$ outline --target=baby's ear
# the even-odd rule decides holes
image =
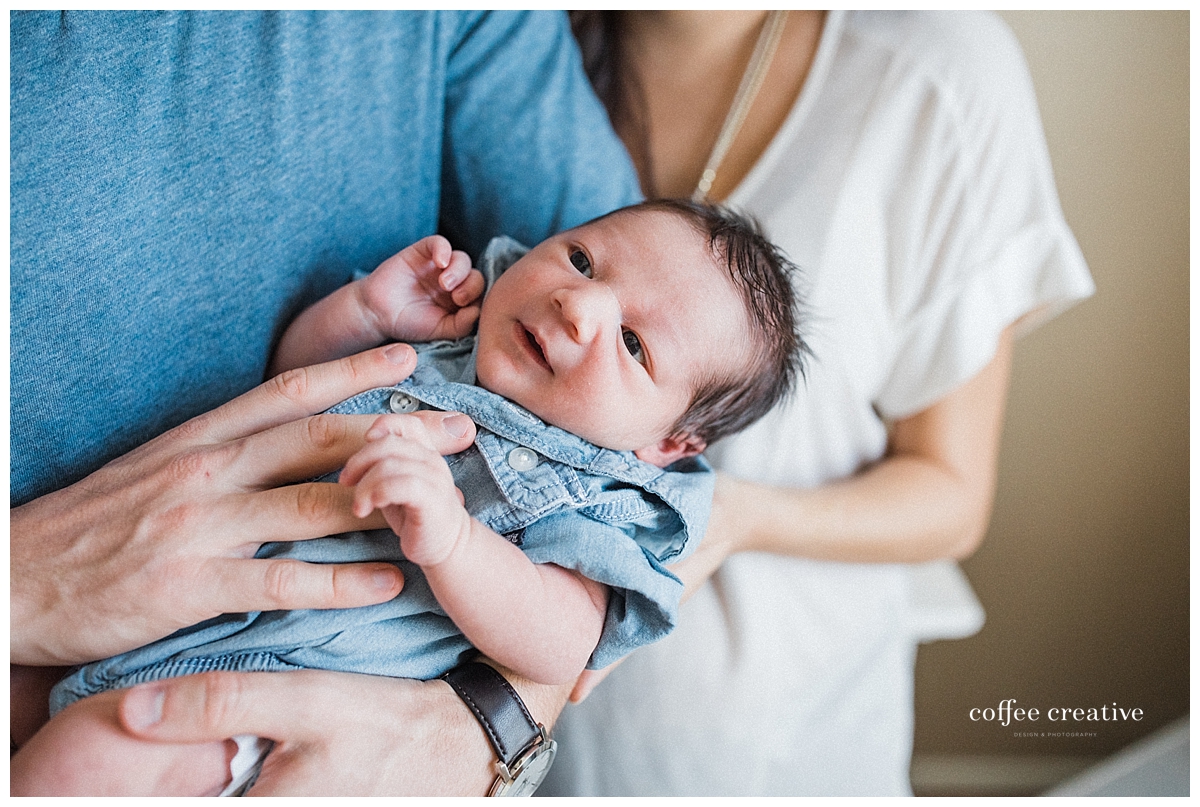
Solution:
[[[661,468],[665,468],[680,459],[696,455],[702,452],[706,447],[705,441],[689,433],[684,433],[665,438],[654,445],[636,450],[633,453],[641,460]]]

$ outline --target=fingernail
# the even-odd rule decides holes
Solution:
[[[162,718],[165,692],[161,687],[147,685],[135,687],[126,695],[124,702],[124,711],[127,723],[133,728],[147,728],[160,722]]]
[[[380,570],[372,574],[372,582],[376,589],[383,591],[390,591],[395,587],[397,580],[397,573],[394,571]]]
[[[442,424],[444,429],[453,436],[459,438],[466,436],[471,427],[471,421],[467,416],[457,413],[443,417]]]
[[[384,350],[384,354],[391,363],[398,364],[403,364],[409,362],[414,352],[412,348],[408,345],[403,343],[398,343],[389,346]]]

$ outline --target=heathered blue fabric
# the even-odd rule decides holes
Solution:
[[[11,501],[15,505],[74,482],[114,457],[260,383],[272,343],[295,312],[418,238],[439,230],[474,255],[499,232],[529,243],[638,199],[636,176],[583,75],[563,14],[547,12],[12,12],[10,17],[11,277]]]

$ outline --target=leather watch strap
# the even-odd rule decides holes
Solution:
[[[529,713],[520,697],[506,679],[492,667],[482,662],[468,662],[451,670],[441,676],[465,702],[481,724],[500,761],[510,767],[518,756],[541,736],[541,729]]]

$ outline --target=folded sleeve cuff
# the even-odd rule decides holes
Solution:
[[[995,259],[968,276],[966,281],[929,302],[900,333],[895,346],[896,362],[875,403],[882,416],[891,419],[906,417],[923,410],[977,374],[995,354],[1001,332],[1016,322],[1020,336],[1095,292],[1084,258],[1064,221],[1056,223],[1032,227],[1016,235]]]

